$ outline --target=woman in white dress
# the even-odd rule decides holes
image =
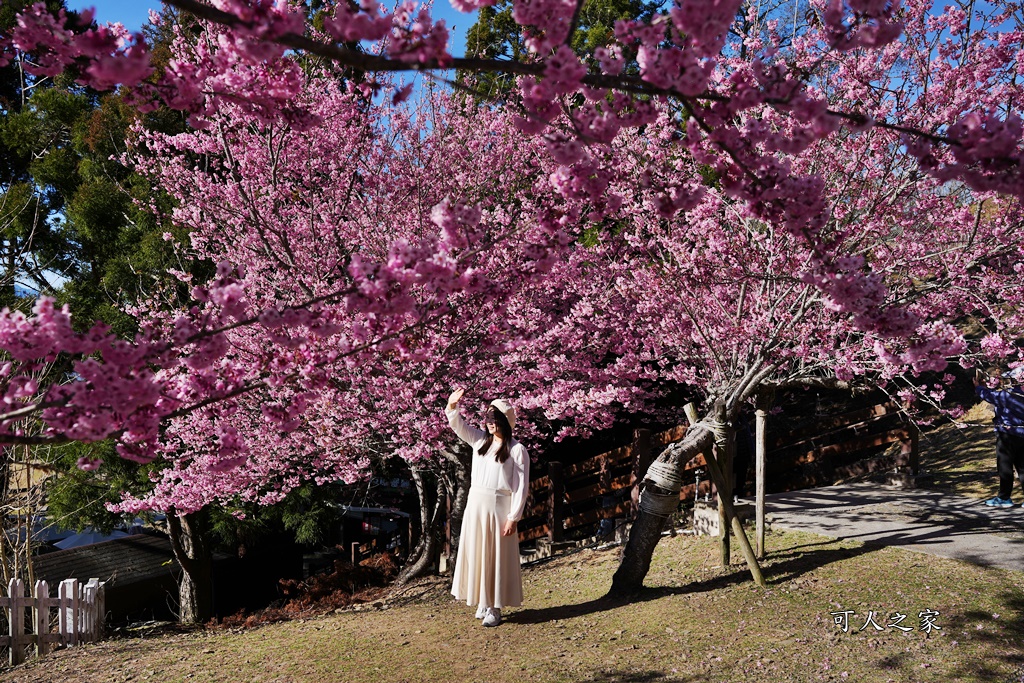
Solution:
[[[453,580],[452,593],[457,599],[478,607],[476,617],[487,627],[501,624],[501,608],[522,605],[522,588],[517,523],[524,513],[528,491],[529,473],[529,457],[525,448],[511,437],[516,418],[514,408],[504,399],[495,399],[489,406],[485,420],[486,432],[467,425],[457,409],[464,392],[456,389],[449,398],[445,412],[451,427],[459,437],[473,448],[470,489],[462,523],[460,540]]]

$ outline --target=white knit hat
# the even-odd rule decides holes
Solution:
[[[499,398],[492,401],[490,405],[497,409],[504,415],[508,422],[510,427],[514,429],[516,420],[516,412],[510,403],[504,399]]]

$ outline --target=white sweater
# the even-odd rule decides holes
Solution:
[[[499,446],[497,441],[493,442],[488,452],[482,455],[476,454],[488,434],[467,424],[457,409],[449,410],[446,406],[445,411],[450,426],[461,439],[472,447],[474,452],[471,470],[471,487],[476,487],[509,492],[512,498],[508,520],[517,521],[522,518],[529,490],[529,456],[524,446],[514,439],[510,442],[510,457],[503,463],[497,462],[495,454]]]

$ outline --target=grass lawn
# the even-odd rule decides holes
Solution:
[[[418,681],[899,681],[1017,681],[1024,667],[1024,594],[1019,573],[977,567],[892,548],[880,548],[793,532],[769,534],[768,591],[756,588],[741,565],[718,568],[716,540],[683,536],[665,539],[658,548],[644,594],[628,605],[602,599],[617,562],[617,549],[580,551],[525,571],[526,605],[508,612],[505,625],[485,630],[473,619],[472,610],[449,599],[443,580],[425,581],[392,600],[387,609],[341,613],[308,620],[275,624],[243,632],[198,632],[151,638],[114,640],[60,652],[0,674],[0,683],[46,683],[80,681],[358,682],[391,683]],[[920,631],[920,611],[936,610],[938,630]],[[905,613],[909,633],[887,627],[890,613]],[[848,632],[843,632],[830,612],[852,610]],[[860,630],[871,610],[884,631]]]
[[[996,495],[998,487],[995,453],[995,433],[991,424],[993,415],[990,406],[985,403],[979,403],[966,414],[961,425],[945,424],[933,430],[923,432],[920,441],[922,467],[935,475],[935,481],[929,487],[965,496],[986,499]],[[1019,489],[1015,489],[1015,497],[1020,495]]]

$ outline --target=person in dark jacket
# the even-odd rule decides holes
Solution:
[[[978,396],[993,406],[995,414],[993,421],[996,432],[997,469],[999,478],[999,490],[997,496],[985,501],[986,506],[1003,508],[1012,507],[1014,504],[1011,498],[1015,470],[1024,490],[1024,391],[1019,384],[1024,372],[1024,365],[1003,376],[1010,379],[1012,383],[999,389],[992,389],[980,383],[976,376],[975,383]]]

